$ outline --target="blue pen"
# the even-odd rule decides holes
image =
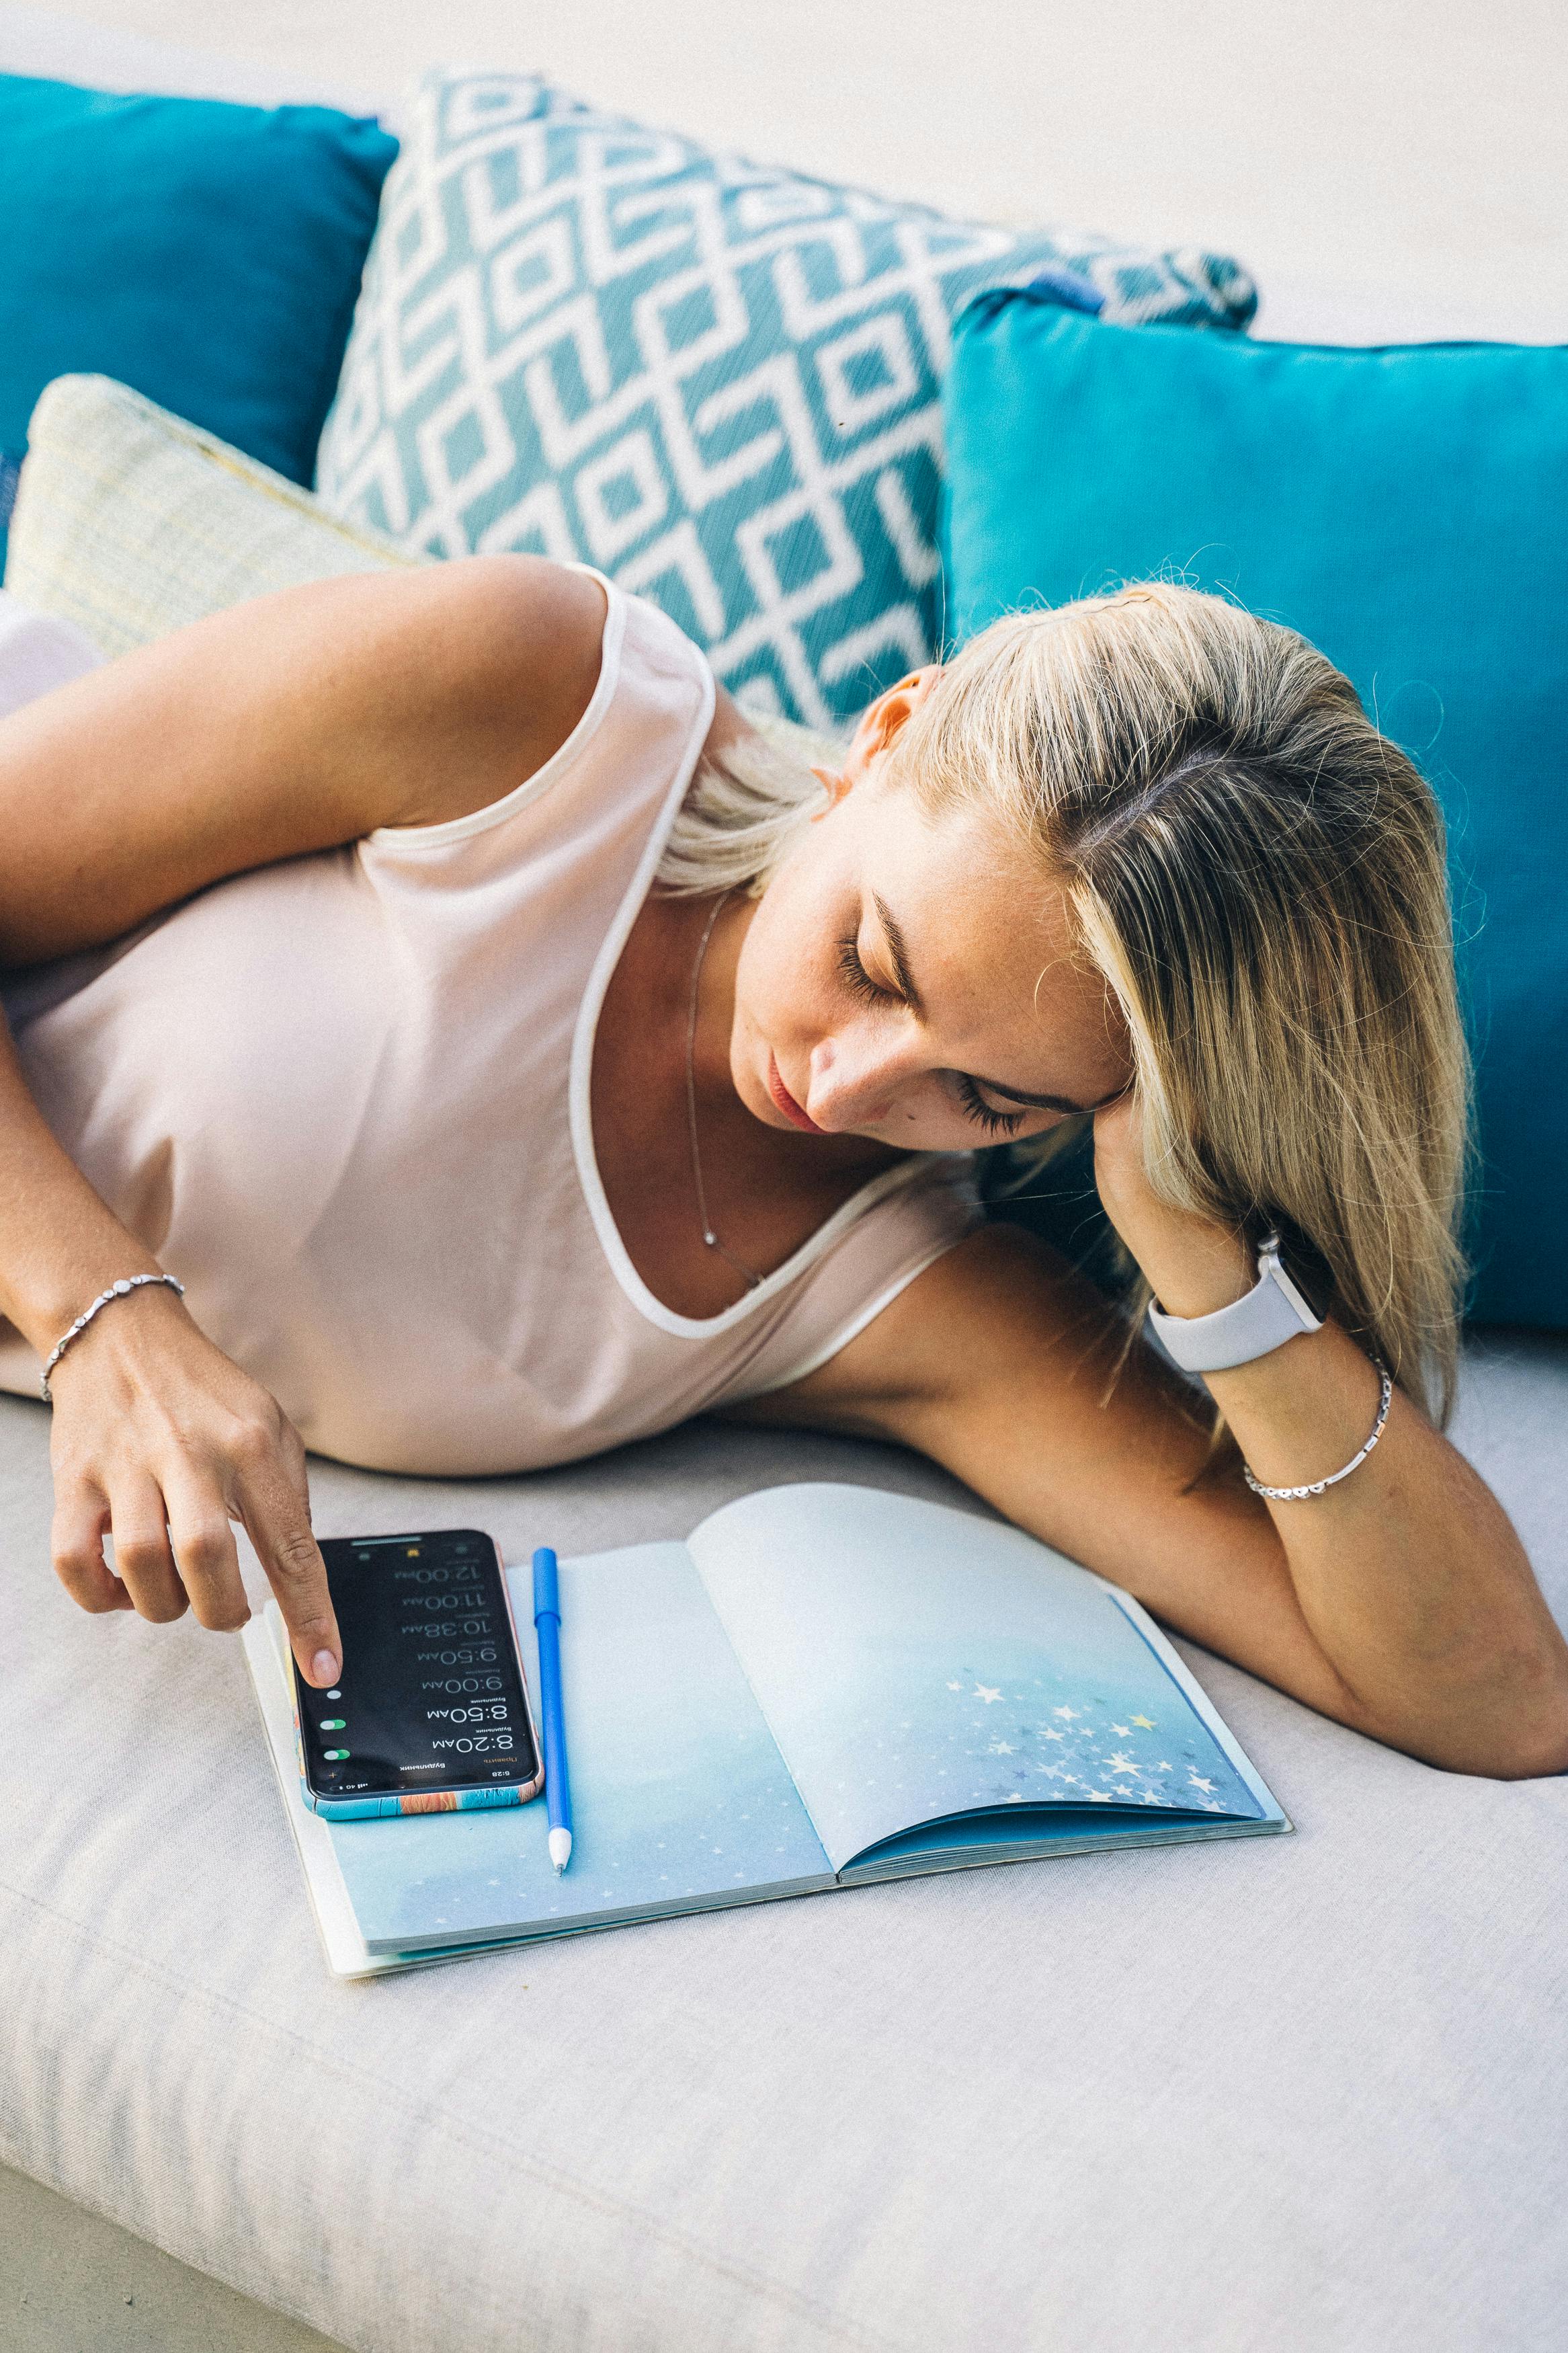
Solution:
[[[542,1727],[545,1756],[545,1790],[549,1825],[548,1844],[551,1862],[559,1874],[569,1862],[573,1843],[571,1799],[565,1742],[560,1657],[560,1611],[557,1557],[552,1547],[537,1547],[532,1557],[534,1620],[538,1644]]]

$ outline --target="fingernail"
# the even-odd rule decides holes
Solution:
[[[316,1653],[312,1662],[312,1674],[318,1684],[324,1686],[335,1681],[339,1672],[339,1661],[330,1650],[322,1649]]]

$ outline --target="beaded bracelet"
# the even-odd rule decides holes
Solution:
[[[113,1300],[145,1286],[167,1286],[183,1297],[185,1287],[173,1276],[160,1272],[140,1274],[132,1278],[121,1279],[100,1293],[73,1324],[55,1346],[45,1364],[40,1386],[43,1401],[53,1405],[49,1377],[67,1350],[104,1307]]]
[[[1242,1466],[1245,1482],[1254,1493],[1271,1501],[1303,1500],[1315,1497],[1349,1476],[1366,1460],[1382,1437],[1390,1409],[1393,1388],[1392,1379],[1384,1366],[1373,1359],[1381,1377],[1380,1402],[1375,1422],[1368,1440],[1350,1461],[1336,1472],[1307,1484],[1286,1487],[1270,1487],[1258,1481],[1245,1461]]]

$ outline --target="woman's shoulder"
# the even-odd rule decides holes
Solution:
[[[395,822],[398,827],[427,828],[464,818],[507,797],[521,783],[544,768],[572,736],[594,699],[599,682],[605,635],[608,591],[596,574],[526,554],[463,557],[421,570],[397,616],[386,650],[390,662],[417,669],[420,699],[445,717],[457,757],[433,765]]]
[[[465,559],[437,569],[459,575],[423,606],[418,648],[429,669],[426,692],[448,725],[419,727],[421,770],[413,789],[357,843],[362,865],[378,874],[416,871],[427,884],[439,871],[453,886],[532,865],[542,854],[572,863],[581,849],[596,864],[596,882],[626,884],[649,837],[673,811],[711,730],[717,689],[704,655],[667,615],[586,568],[508,556]]]

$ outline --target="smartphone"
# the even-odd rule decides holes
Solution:
[[[327,1539],[320,1544],[342,1641],[341,1682],[327,1692],[313,1688],[294,1670],[299,1761],[304,1802],[320,1814],[342,1820],[524,1803],[542,1787],[542,1767],[503,1567],[494,1540],[478,1530],[462,1529],[379,1537]]]

